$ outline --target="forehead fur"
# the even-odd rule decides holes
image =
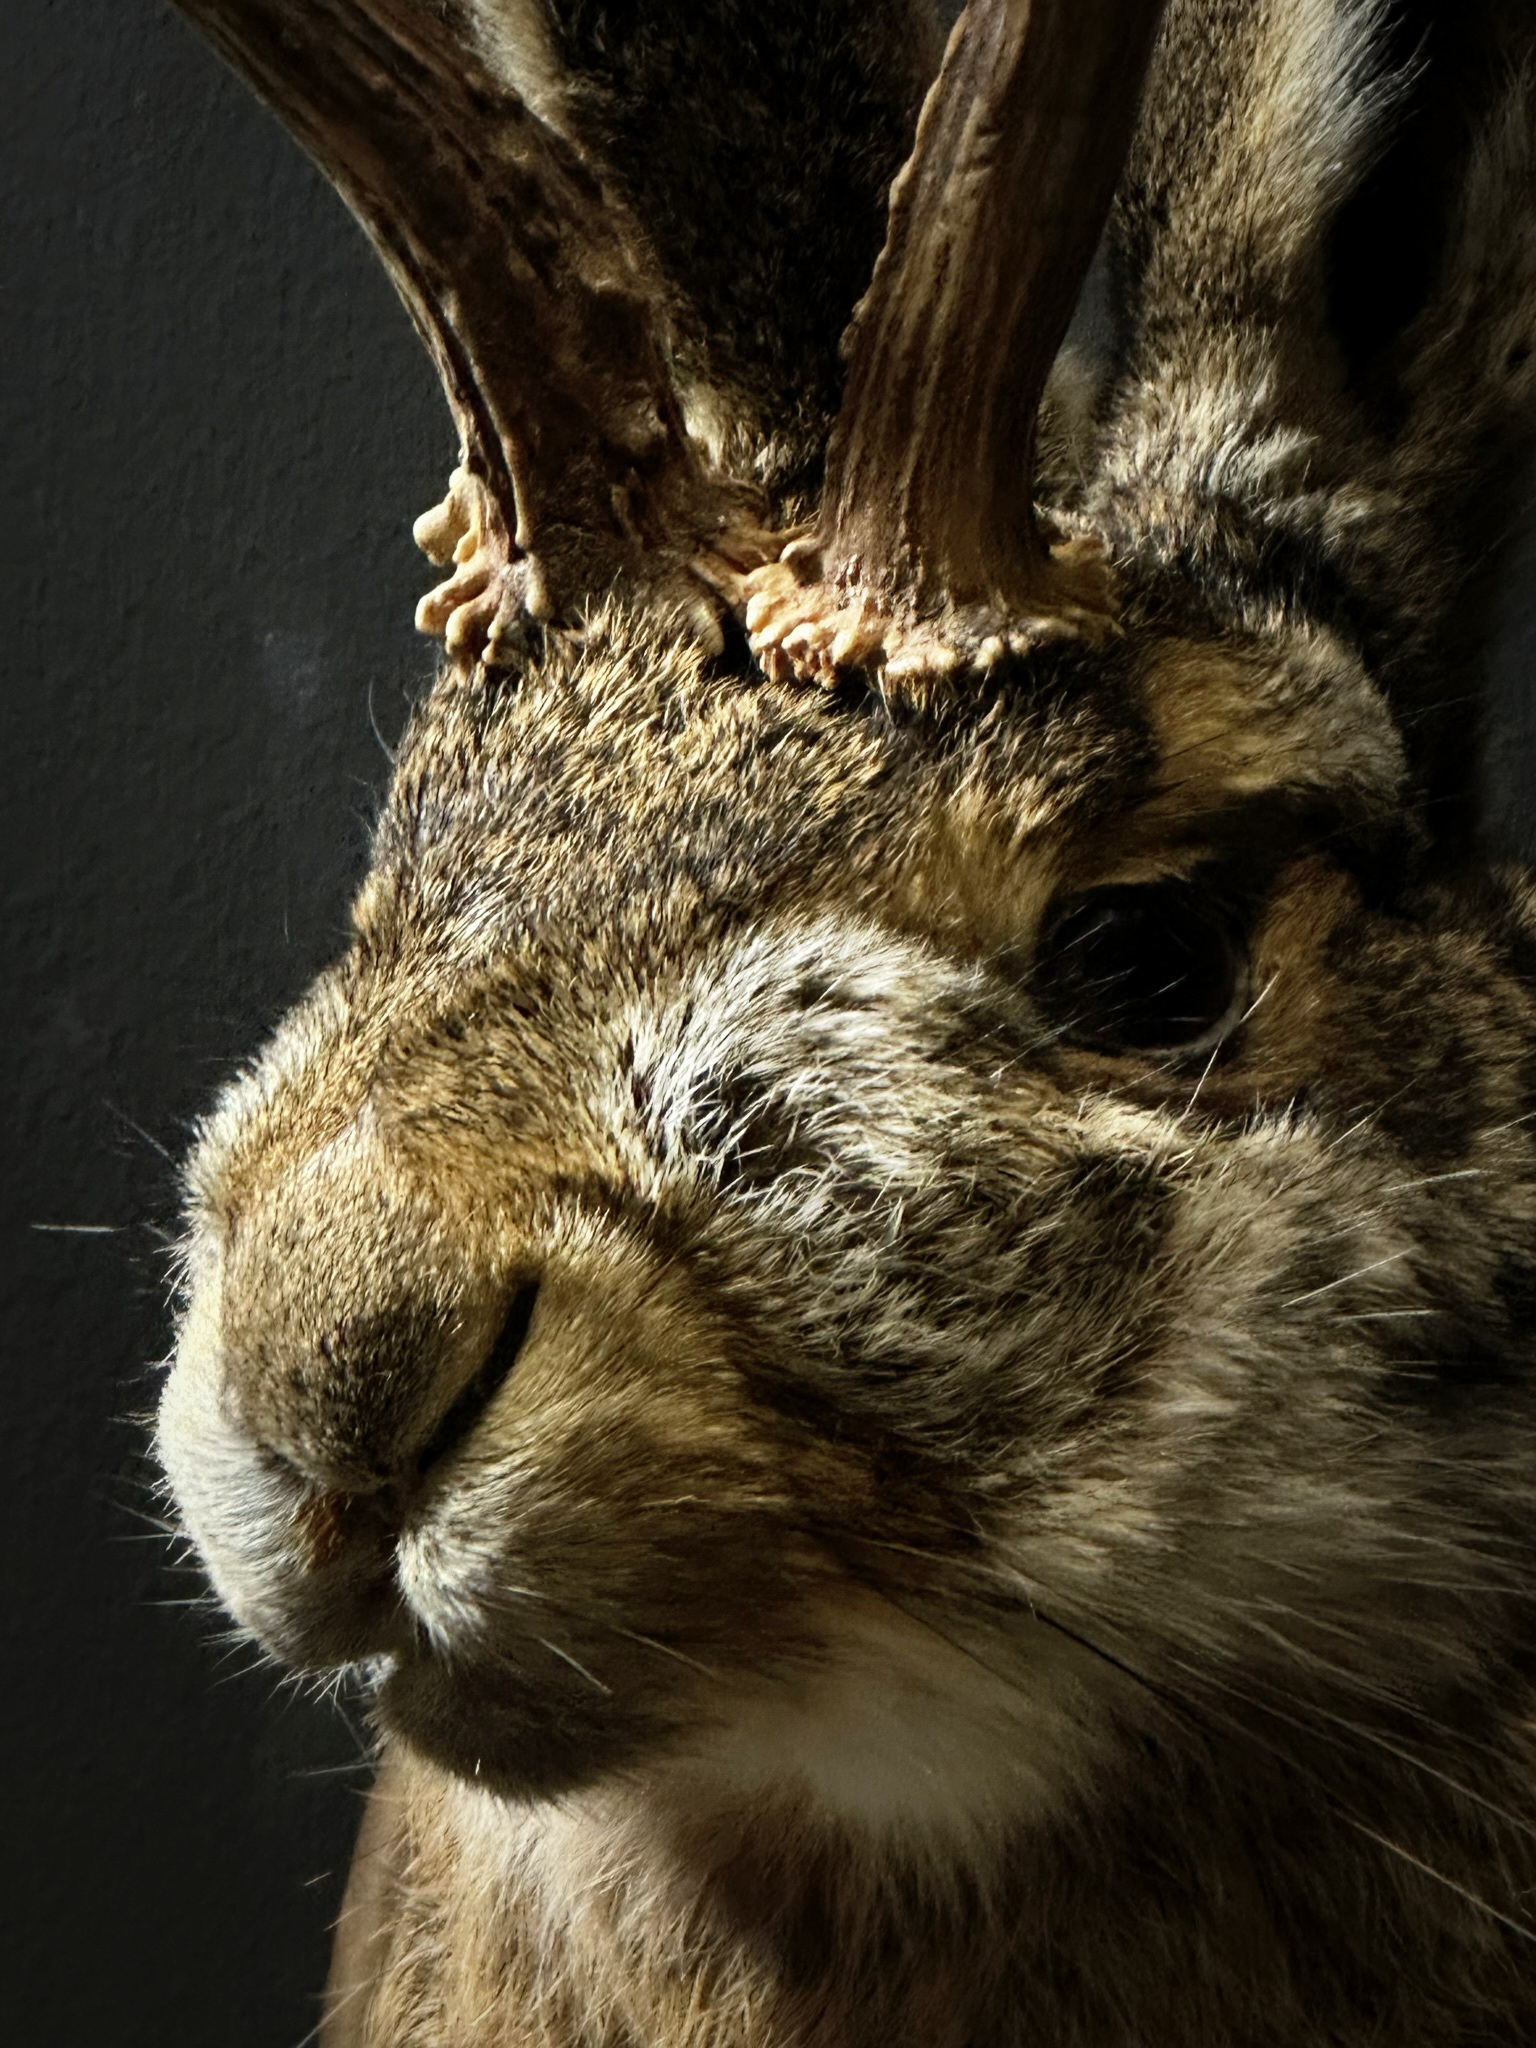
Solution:
[[[832,902],[938,933],[967,949],[1017,942],[1061,879],[1098,880],[1122,857],[1144,863],[1177,846],[1189,821],[1257,795],[1308,796],[1356,820],[1393,803],[1403,778],[1400,749],[1382,701],[1358,667],[1327,635],[1291,634],[1283,648],[1165,639],[1147,650],[1047,648],[1027,666],[926,710],[721,676],[676,636],[616,608],[596,617],[580,647],[554,646],[528,673],[445,674],[412,726],[356,914],[360,960],[384,966],[404,956],[446,978],[516,954],[555,973],[576,968],[595,948],[625,956],[640,973],[689,934],[699,940],[790,898],[799,912]]]
[[[468,1135],[465,1074],[482,1075],[485,1130],[503,1132],[515,1099],[519,1154],[556,1156],[576,1141],[565,1109],[578,1082],[571,1047],[622,1073],[632,1067],[619,1026],[636,994],[678,995],[754,932],[825,930],[825,974],[878,931],[921,943],[882,970],[887,1009],[903,976],[918,990],[922,957],[996,968],[1014,985],[1048,907],[1062,892],[1191,871],[1216,852],[1274,865],[1389,810],[1402,776],[1396,737],[1376,692],[1327,634],[1292,633],[1280,653],[1261,644],[1183,638],[1040,650],[1025,670],[924,709],[724,677],[675,634],[616,606],[597,616],[580,644],[555,643],[524,672],[447,672],[412,722],[357,906],[355,946],[298,1010],[210,1127],[219,1210],[340,1134],[383,1087],[395,1090],[390,1116],[430,1125],[436,1089]]]

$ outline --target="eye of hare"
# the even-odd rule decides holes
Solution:
[[[1097,1048],[1142,1051],[1200,1050],[1217,1041],[1238,1016],[1246,982],[1246,957],[1229,915],[1204,890],[1178,879],[1147,884],[1107,886],[1067,897],[1048,920],[1036,965],[1036,991],[1067,1039]]]

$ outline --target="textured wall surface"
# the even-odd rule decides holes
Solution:
[[[369,714],[388,739],[432,666],[410,610],[429,573],[409,540],[409,517],[438,497],[454,444],[428,365],[359,232],[298,152],[159,0],[5,0],[0,9],[0,448],[6,676],[0,694],[0,872],[7,1095],[0,1435],[4,1642],[7,2038],[62,2048],[294,2048],[313,2023],[330,1917],[354,1826],[357,1746],[342,1724],[211,1645],[214,1622],[155,1604],[194,1592],[144,1535],[136,1427],[169,1337],[162,1230],[174,1221],[173,1155],[218,1081],[336,949],[387,762]]]
[[[0,732],[7,1166],[0,1188],[6,1317],[0,1355],[4,1608],[7,2034],[20,2043],[82,2048],[295,2048],[310,2028],[360,1784],[356,1739],[342,1722],[210,1643],[215,1624],[159,1604],[192,1594],[143,1527],[142,1412],[169,1335],[163,1231],[174,1221],[173,1156],[220,1078],[336,948],[393,734],[432,663],[408,622],[427,571],[408,541],[408,518],[440,494],[452,440],[423,357],[358,232],[295,150],[158,0],[6,0],[0,11],[1,555],[6,633]],[[1536,542],[1528,541],[1509,592],[1486,779],[1504,837],[1536,843],[1536,710],[1525,652],[1536,643]]]

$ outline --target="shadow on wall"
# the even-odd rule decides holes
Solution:
[[[4,375],[0,382],[8,679],[0,694],[5,988],[27,991],[12,1020],[1,1435],[6,1451],[8,1840],[13,1844],[7,2013],[14,2037],[62,2048],[295,2048],[309,2028],[361,1783],[357,1739],[335,1715],[279,1695],[242,1646],[212,1654],[184,1613],[156,1607],[179,1593],[145,1513],[132,1416],[153,1398],[147,1364],[168,1341],[166,1244],[145,1221],[174,1225],[174,1158],[217,1083],[337,947],[393,737],[432,660],[408,622],[428,573],[407,537],[409,517],[439,496],[453,441],[425,359],[360,235],[277,128],[157,0],[8,0],[0,20]],[[1495,655],[1485,786],[1500,838],[1536,851],[1536,498]]]

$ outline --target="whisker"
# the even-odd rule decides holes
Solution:
[[[1348,1813],[1341,1811],[1338,1817],[1362,1835],[1460,1898],[1475,1909],[1524,1939],[1536,1943],[1536,1930],[1501,1910],[1479,1895]]]
[[[940,1641],[1011,1691],[1023,1694],[1025,1690],[1018,1680],[987,1661],[971,1646],[960,1641],[925,1614],[910,1607],[895,1597],[888,1589],[879,1587],[871,1589],[892,1608],[917,1625],[926,1629]]]
[[[293,2048],[314,2048],[321,2035],[337,2017],[360,1998],[372,1993],[376,1985],[371,1977],[355,1984],[340,1996],[330,1995],[324,2001],[325,2008],[316,2024],[295,2044]]]
[[[1280,1304],[1281,1310],[1287,1310],[1331,1292],[1371,1273],[1400,1262],[1409,1256],[1407,1250],[1400,1250],[1386,1255],[1320,1286],[1293,1297]]]
[[[540,1636],[533,1638],[553,1655],[568,1665],[601,1694],[611,1697],[613,1689],[601,1681],[569,1652],[549,1639]]]
[[[640,1645],[683,1665],[715,1683],[720,1683],[720,1674],[695,1658],[662,1641],[612,1622],[600,1623],[616,1635]]]

